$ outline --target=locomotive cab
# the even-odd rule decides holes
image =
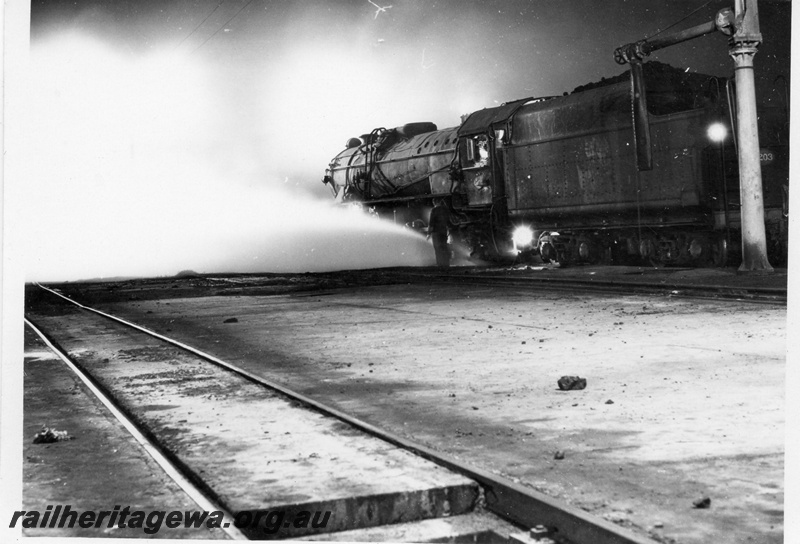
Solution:
[[[493,175],[489,149],[489,137],[483,133],[478,135],[462,138],[459,148],[461,159],[461,168],[464,179],[464,184],[469,204],[473,206],[492,204],[492,183]]]
[[[434,198],[445,198],[451,211],[453,238],[480,259],[515,258],[521,253],[539,253],[543,259],[562,263],[629,262],[687,265],[725,265],[729,249],[736,249],[741,227],[738,193],[739,179],[732,136],[717,142],[710,140],[707,127],[721,120],[732,133],[723,80],[653,62],[643,65],[653,169],[640,171],[632,122],[629,73],[578,88],[564,96],[513,101],[466,115],[459,127],[438,130],[430,123],[414,123],[393,129],[376,129],[358,139],[348,140],[348,147],[332,159],[323,181],[331,186],[338,202],[359,202],[401,225],[415,226],[426,220]],[[788,142],[788,108],[760,111],[767,229],[785,261],[787,244]]]

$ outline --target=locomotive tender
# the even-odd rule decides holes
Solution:
[[[739,186],[735,145],[731,131],[730,86],[723,79],[685,72],[657,62],[644,64],[653,162],[652,171],[638,171],[631,115],[631,89],[627,74],[582,87],[562,97],[517,100],[466,115],[461,126],[439,130],[433,123],[413,123],[392,129],[379,128],[347,142],[347,148],[332,159],[323,181],[330,185],[338,202],[362,204],[378,215],[412,227],[424,226],[434,198],[444,198],[451,211],[453,239],[477,258],[493,260],[538,253],[543,260],[562,263],[635,262],[699,266],[724,266],[740,247]],[[788,111],[771,99],[758,111],[765,213],[770,261],[785,264],[788,245]]]

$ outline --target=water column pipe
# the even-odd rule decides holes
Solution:
[[[634,101],[641,100],[639,107],[633,103],[634,123],[637,124],[637,111],[642,109],[646,94],[644,89],[636,88],[644,83],[633,73],[640,70],[641,60],[654,51],[719,31],[729,36],[729,54],[735,63],[736,101],[736,135],[741,197],[742,247],[742,262],[739,268],[740,273],[760,274],[774,272],[767,258],[763,200],[753,66],[753,58],[761,41],[758,17],[757,0],[735,0],[734,9],[726,8],[719,11],[713,20],[682,31],[621,46],[614,51],[614,58],[618,64],[631,63],[632,84]],[[645,155],[637,148],[637,158]],[[642,170],[646,161],[638,161]],[[636,145],[644,145],[643,140],[637,140]],[[640,127],[644,123],[639,119]]]
[[[753,59],[761,40],[756,0],[736,0],[734,30],[729,41],[729,53],[735,64],[735,69],[738,153],[741,202],[742,258],[739,273],[761,274],[774,272],[768,260],[767,253],[762,181],[756,105]]]

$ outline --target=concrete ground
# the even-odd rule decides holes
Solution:
[[[107,511],[129,507],[131,512],[197,511],[201,508],[170,479],[143,448],[107,410],[68,368],[27,326],[25,332],[24,394],[23,511],[39,511],[42,515],[36,528],[23,528],[23,535],[52,538],[77,537],[228,539],[226,533],[216,528],[169,528],[154,517],[137,528],[120,527],[103,523],[96,527],[80,527],[78,521],[69,529],[69,518],[65,518],[64,527],[58,528],[58,522],[41,527],[45,512],[65,511],[67,505],[78,513]],[[47,443],[34,443],[34,438],[44,427],[67,433],[69,440]],[[25,518],[20,518],[16,526],[21,528]]]
[[[102,308],[176,338],[384,428],[508,477],[664,542],[697,543],[783,542],[783,449],[785,336],[786,307],[747,303],[703,301],[666,297],[572,294],[484,286],[436,285],[390,285],[276,296],[224,295],[224,291],[193,292],[187,299],[163,291],[170,299],[132,296],[122,288]],[[588,380],[586,390],[561,392],[555,383],[563,375],[578,375]],[[710,508],[694,508],[694,501],[709,497]]]
[[[295,538],[319,533],[342,531],[371,528],[369,535],[380,535],[385,525],[445,517],[437,524],[424,524],[428,530],[436,528],[439,537],[464,537],[478,525],[499,535],[519,530],[498,520],[490,524],[487,516],[480,515],[478,486],[467,478],[303,406],[235,374],[142,333],[137,332],[95,314],[65,304],[56,310],[51,306],[31,315],[36,321],[102,390],[108,391],[116,403],[143,431],[178,463],[190,479],[215,497],[219,505],[241,520],[250,519],[240,530],[254,539]],[[107,494],[107,483],[83,472],[84,489],[74,489],[73,483],[61,490],[67,501],[97,488],[99,495]],[[125,471],[124,456],[116,449],[104,452],[104,464],[113,467],[118,457],[125,478],[143,478],[140,470]],[[63,418],[63,403],[50,404],[43,386],[38,397],[48,420]],[[87,440],[94,420],[89,417],[79,431],[80,443],[85,447],[94,442]],[[325,521],[311,524],[302,522],[303,512]],[[69,452],[72,441],[55,444],[54,450]],[[31,376],[30,383],[40,385],[45,381],[39,374]],[[100,464],[89,457],[76,463]],[[68,412],[81,415],[87,410],[73,409]],[[393,524],[390,535],[401,535]],[[269,517],[274,512],[286,521]],[[60,429],[77,427],[75,422]],[[161,486],[152,486],[154,494]],[[251,522],[260,514],[260,522]]]

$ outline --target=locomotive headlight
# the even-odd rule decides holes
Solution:
[[[512,232],[512,239],[515,249],[519,249],[528,247],[532,245],[534,237],[533,230],[527,226],[519,226]]]
[[[723,124],[719,122],[716,122],[708,126],[707,135],[710,140],[717,143],[724,141],[727,136],[728,132],[727,127]]]

